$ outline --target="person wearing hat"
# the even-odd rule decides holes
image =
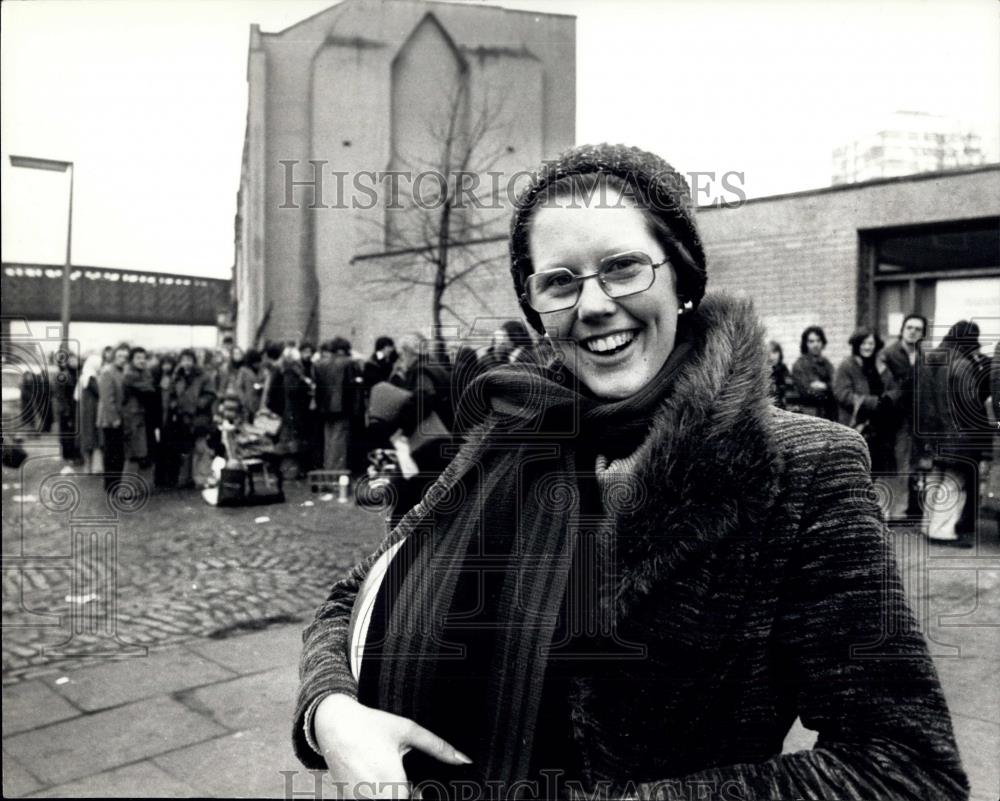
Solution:
[[[500,366],[477,379],[462,398],[469,436],[452,463],[375,551],[336,585],[305,632],[292,740],[306,767],[327,770],[345,795],[447,797],[833,798],[960,799],[969,793],[946,706],[927,648],[909,611],[871,488],[866,445],[856,432],[828,421],[785,412],[770,404],[763,329],[747,299],[705,294],[706,262],[684,178],[658,156],[618,144],[577,147],[542,167],[514,206],[510,243],[514,287],[528,323],[548,341],[552,364]],[[783,755],[782,742],[796,718],[819,735],[815,748]]]

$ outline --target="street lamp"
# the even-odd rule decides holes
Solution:
[[[61,172],[69,172],[69,201],[65,264],[62,276],[61,321],[62,335],[62,346],[64,350],[68,348],[68,339],[70,320],[71,260],[72,227],[73,205],[73,162],[10,155],[11,166],[16,167]]]

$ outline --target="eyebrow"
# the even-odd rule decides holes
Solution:
[[[638,247],[609,248],[606,253],[598,259],[598,263],[603,261],[612,256],[639,251],[646,253],[652,258],[654,257],[644,248]],[[558,261],[550,265],[536,270],[536,272],[543,272],[558,269],[566,269],[572,272],[580,273],[579,265],[571,262]]]

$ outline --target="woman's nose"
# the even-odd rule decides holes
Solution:
[[[577,308],[578,317],[582,320],[597,318],[614,314],[616,307],[616,302],[603,291],[597,279],[584,281],[581,285],[581,293]]]

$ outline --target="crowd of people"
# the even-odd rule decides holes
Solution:
[[[262,350],[245,350],[226,341],[220,349],[158,353],[124,343],[87,356],[81,367],[75,354],[58,352],[50,404],[28,403],[42,378],[26,372],[22,393],[36,418],[29,425],[40,431],[59,421],[64,459],[89,471],[94,468],[94,452],[101,451],[106,485],[110,487],[124,471],[150,470],[156,488],[190,488],[211,482],[211,460],[220,454],[218,434],[225,402],[236,424],[257,424],[271,436],[273,455],[283,478],[299,478],[315,468],[357,476],[365,472],[375,449],[399,450],[420,431],[407,455],[423,478],[410,484],[399,504],[405,510],[448,461],[446,443],[458,444],[465,424],[455,416],[462,391],[480,374],[501,364],[543,364],[548,358],[520,321],[510,320],[497,327],[489,344],[476,348],[464,345],[450,351],[414,332],[398,339],[381,335],[367,357],[356,354],[347,338],[336,337],[316,347],[310,342],[267,342]],[[860,328],[849,338],[850,354],[836,367],[824,356],[827,338],[822,327],[811,325],[801,333],[800,354],[789,370],[780,343],[769,342],[772,398],[777,407],[838,422],[858,430],[868,443],[873,472],[884,476],[891,489],[889,520],[910,520],[921,513],[920,493],[930,479],[961,499],[960,510],[926,521],[931,540],[966,545],[975,523],[975,493],[968,491],[975,478],[969,459],[934,457],[943,447],[960,445],[965,434],[991,430],[987,400],[991,395],[990,358],[982,354],[977,324],[963,320],[955,324],[918,370],[918,361],[927,331],[927,319],[913,313],[905,317],[897,340],[887,347],[874,329]]]
[[[461,389],[483,371],[500,364],[534,361],[532,338],[521,322],[507,321],[497,329],[488,345],[475,349],[466,346],[452,353],[431,346],[421,334],[378,338],[369,357],[357,355],[349,341],[339,336],[315,346],[309,342],[268,342],[261,350],[243,349],[227,341],[219,349],[186,349],[174,354],[123,343],[86,356],[81,366],[75,353],[58,351],[52,376],[25,371],[21,388],[27,428],[46,432],[58,421],[63,459],[86,472],[101,470],[108,489],[126,472],[149,472],[155,487],[188,489],[212,482],[212,460],[224,453],[223,423],[254,427],[270,438],[269,455],[274,457],[284,479],[296,479],[317,468],[357,476],[365,472],[372,449],[399,447],[398,431],[411,438],[432,413],[440,421],[438,433],[408,454],[424,476],[440,471],[446,460],[439,445],[456,429],[454,402]],[[379,385],[395,388],[405,403],[370,406],[372,390]],[[44,394],[52,403],[35,402]]]
[[[936,348],[923,350],[928,320],[916,313],[904,318],[897,340],[887,347],[875,329],[859,328],[849,337],[850,354],[836,367],[823,355],[828,341],[821,326],[809,326],[801,333],[800,354],[790,370],[784,362],[781,345],[770,341],[771,395],[778,407],[838,422],[858,430],[868,443],[873,473],[883,475],[891,491],[887,511],[890,521],[909,521],[923,513],[920,496],[930,481],[942,496],[953,499],[945,509],[931,509],[926,524],[928,538],[935,542],[968,546],[975,527],[975,463],[990,454],[969,446],[977,441],[975,435],[995,430],[995,421],[990,419],[989,399],[997,394],[991,383],[991,362],[1000,365],[1000,354],[991,359],[982,353],[978,324],[964,320],[954,323]],[[964,450],[963,456],[948,455],[948,451]]]

